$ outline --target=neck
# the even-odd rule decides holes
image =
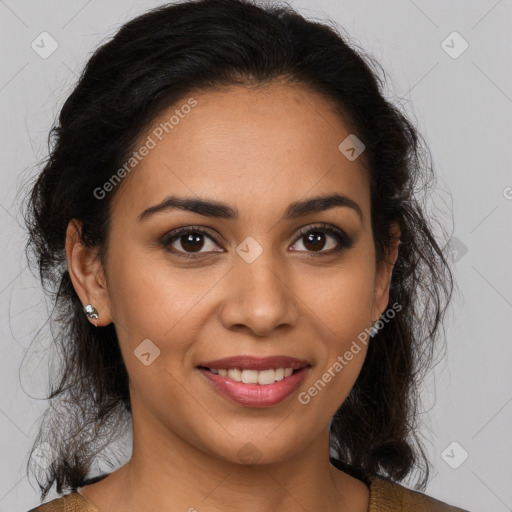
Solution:
[[[237,462],[223,459],[200,448],[200,441],[193,444],[167,429],[151,417],[144,418],[143,429],[134,419],[132,456],[129,462],[97,484],[96,494],[82,493],[105,512],[121,510],[128,512],[147,509],[149,504],[151,510],[181,510],[191,512],[202,510],[217,512],[242,508],[248,512],[264,512],[278,510],[296,511],[315,510],[338,512],[344,510],[363,512],[368,511],[369,493],[366,485],[331,465],[329,461],[329,426],[325,427],[313,442],[303,450],[290,456],[275,457],[272,463],[258,465],[256,453],[251,453],[251,445],[247,445],[247,454],[256,459],[254,464]]]

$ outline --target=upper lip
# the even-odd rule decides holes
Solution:
[[[288,368],[298,369],[309,366],[309,362],[305,360],[301,360],[293,357],[281,355],[276,356],[260,357],[245,355],[240,355],[209,361],[200,362],[198,366],[217,369],[239,369],[256,370],[260,371],[269,369]]]

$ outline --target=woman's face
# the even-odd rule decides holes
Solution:
[[[364,361],[367,346],[359,341],[360,350],[348,361],[344,356],[356,340],[386,309],[391,266],[376,268],[370,217],[369,183],[360,158],[350,159],[338,147],[351,133],[322,97],[295,86],[277,83],[260,90],[239,87],[193,94],[162,114],[139,140],[150,149],[119,186],[111,207],[111,227],[105,272],[108,290],[91,290],[88,299],[99,311],[98,326],[114,322],[129,377],[135,427],[176,436],[204,452],[235,462],[258,456],[261,463],[277,462],[299,452],[324,431],[354,384]],[[229,377],[197,367],[202,363],[228,357],[249,355],[254,357],[287,356],[308,364],[298,376],[283,379],[279,372],[245,372],[245,380],[282,378],[277,384],[233,383]],[[170,197],[216,203],[198,212],[163,204]],[[311,199],[336,195],[350,199],[346,202],[316,203],[321,209],[300,207]],[[267,368],[292,366],[289,361],[263,363]],[[186,227],[188,232],[172,239],[173,231]],[[341,371],[333,370],[342,357],[345,362]],[[341,239],[324,227],[341,231]]]

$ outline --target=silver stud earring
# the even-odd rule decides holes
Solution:
[[[84,312],[86,316],[90,319],[97,320],[99,315],[97,311],[91,304],[87,304],[83,309]]]

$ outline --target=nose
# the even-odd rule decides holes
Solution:
[[[263,337],[270,336],[272,332],[278,328],[283,329],[295,326],[299,315],[297,297],[293,290],[293,284],[285,268],[277,263],[272,257],[271,251],[265,251],[253,262],[249,263],[239,256],[235,258],[235,266],[226,278],[228,287],[225,296],[225,301],[221,310],[221,322],[226,329],[244,331],[254,336]]]

